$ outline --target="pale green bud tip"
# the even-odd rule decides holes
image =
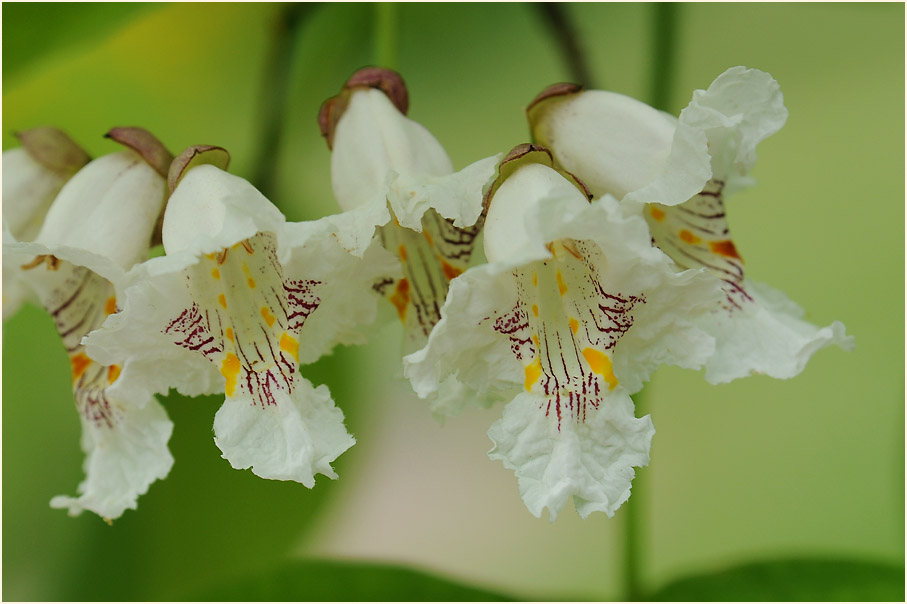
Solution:
[[[135,151],[157,172],[163,177],[167,177],[169,168],[174,158],[172,153],[153,135],[145,129],[137,127],[117,127],[108,132],[105,137],[124,145]]]
[[[17,137],[25,150],[33,159],[48,169],[64,176],[72,176],[91,160],[90,156],[62,130],[47,125],[16,133]]]
[[[377,67],[366,67],[357,71],[348,79],[339,95],[329,98],[322,104],[318,117],[319,128],[329,147],[332,148],[334,131],[347,106],[350,94],[355,88],[374,88],[382,90],[398,110],[405,116],[408,110],[408,92],[403,79],[401,75],[393,70]]]
[[[221,147],[209,145],[197,145],[187,148],[169,165],[168,186],[171,193],[175,190],[181,179],[190,169],[203,164],[210,164],[226,171],[230,162],[230,155],[227,150]]]

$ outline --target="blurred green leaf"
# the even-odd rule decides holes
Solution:
[[[292,562],[266,573],[231,584],[219,586],[195,599],[210,601],[511,601],[512,599],[489,591],[460,584],[422,572],[394,566],[370,563],[313,560]]]
[[[664,587],[650,597],[655,601],[903,601],[905,593],[904,567],[866,561],[818,559],[790,559],[747,564],[715,573],[708,573],[678,580]]]
[[[3,84],[6,85],[34,63],[77,46],[89,44],[116,30],[122,24],[156,5],[149,3],[4,3],[2,11],[5,22],[16,25],[3,27]]]

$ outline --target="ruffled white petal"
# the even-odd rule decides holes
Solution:
[[[791,378],[802,372],[813,353],[827,346],[835,345],[850,351],[854,346],[854,337],[846,335],[844,325],[837,321],[828,326],[819,328],[803,320],[804,311],[781,292],[765,285],[746,280],[743,285],[754,300],[732,314],[722,309],[701,318],[699,325],[717,339],[716,351],[706,366],[706,380],[714,384],[722,383],[755,374],[762,374],[781,379]]]
[[[287,224],[285,233],[286,253],[282,261],[286,275],[304,275],[306,279],[319,282],[317,291],[320,302],[318,307],[306,321],[302,329],[299,359],[303,364],[313,362],[330,351],[337,344],[362,344],[366,339],[360,328],[370,324],[375,320],[379,295],[373,289],[374,284],[383,278],[397,278],[400,274],[400,264],[396,257],[382,248],[375,240],[359,258],[347,252],[332,233],[330,220],[323,219],[316,222]]]
[[[88,509],[106,519],[116,519],[127,509],[136,509],[138,496],[145,494],[153,481],[166,477],[174,461],[166,445],[174,428],[164,409],[155,399],[149,399],[143,406],[117,405],[117,421],[114,426],[98,425],[82,416],[82,448],[86,455],[83,467],[87,478],[78,487],[79,497],[57,496],[51,500],[51,507],[68,509],[71,516]]]
[[[447,300],[441,310],[442,317],[431,332],[427,346],[403,358],[404,374],[420,398],[427,399],[436,418],[458,415],[466,405],[471,403],[486,407],[499,400],[509,400],[508,395],[524,380],[522,367],[511,351],[505,338],[493,328],[496,315],[513,309],[517,302],[517,289],[509,272],[501,273],[498,266],[484,265],[469,270],[451,282]]]
[[[226,459],[237,469],[251,468],[256,475],[269,479],[297,481],[310,488],[314,486],[316,474],[337,478],[330,464],[356,442],[343,426],[343,413],[335,406],[326,385],[315,388],[305,379],[297,379],[292,395],[280,390],[276,395],[277,405],[259,406],[249,397],[241,396],[227,399],[216,415],[214,423],[215,441]]]
[[[577,512],[584,518],[594,511],[602,511],[611,517],[620,505],[629,498],[631,482],[635,474],[633,467],[646,466],[649,460],[649,449],[654,430],[650,417],[635,418],[633,404],[625,390],[619,387],[608,395],[600,408],[586,416],[585,422],[560,421],[552,414],[546,416],[544,411],[545,399],[533,393],[521,392],[505,407],[502,418],[492,425],[488,433],[494,445],[488,457],[501,460],[506,467],[515,471],[523,500],[533,516],[540,517],[543,509],[548,508],[550,521],[554,521],[569,498],[573,497]]]
[[[768,74],[759,70],[734,67],[721,74],[706,90],[696,90],[689,105],[681,112],[680,123],[687,127],[705,132],[709,140],[713,177],[726,180],[726,193],[730,193],[751,183],[746,176],[756,160],[756,147],[758,143],[780,130],[788,116],[779,84]]]
[[[441,176],[400,174],[389,184],[388,201],[400,225],[421,232],[423,215],[430,209],[436,210],[440,215],[453,221],[455,226],[462,228],[474,225],[481,215],[484,190],[495,177],[500,154],[477,161],[456,173]]]
[[[182,271],[197,260],[189,254],[176,254],[152,259],[136,267],[129,275],[129,284],[122,295],[118,295],[119,312],[108,317],[102,327],[88,335],[83,341],[90,356],[103,364],[116,364],[122,367],[120,377],[109,389],[112,395],[139,406],[153,394],[166,393],[170,387],[189,397],[224,391],[224,379],[215,365],[204,356],[175,344],[174,337],[164,332],[168,325],[193,304]]]

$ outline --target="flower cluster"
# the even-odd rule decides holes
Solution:
[[[269,479],[297,481],[312,489],[317,473],[334,479],[333,461],[355,443],[326,385],[314,387],[300,369],[341,344],[358,344],[384,297],[404,325],[402,372],[438,419],[503,402],[503,414],[490,426],[491,456],[515,472],[524,502],[536,517],[546,508],[552,521],[571,497],[581,517],[600,510],[611,516],[629,496],[634,469],[647,464],[654,430],[650,416],[636,418],[632,397],[662,363],[698,370],[713,384],[759,373],[785,379],[801,372],[812,353],[825,345],[853,346],[840,323],[817,329],[781,293],[749,280],[728,229],[724,199],[747,184],[757,144],[782,126],[787,115],[777,83],[763,71],[729,69],[674,118],[625,96],[560,83],[543,91],[526,109],[533,142],[456,170],[440,143],[422,126],[406,116],[410,99],[401,76],[389,70],[365,67],[320,108],[318,123],[331,151],[331,181],[341,213],[295,224],[246,180],[228,173],[229,153],[218,146],[194,145],[175,157],[145,129],[116,127],[107,136],[127,149],[92,160],[62,132],[47,127],[21,133],[22,148],[3,153],[3,319],[27,300],[39,304],[51,315],[70,358],[74,400],[82,423],[85,477],[75,497],[57,496],[50,505],[116,519],[173,466],[167,444],[173,427],[156,395],[175,389],[184,395],[223,394],[225,401],[213,419],[215,442],[230,465]],[[487,263],[471,261],[478,241],[483,242]],[[160,244],[165,254],[149,258],[151,247]]]

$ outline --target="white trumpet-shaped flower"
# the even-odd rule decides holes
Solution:
[[[611,194],[623,201],[624,210],[642,214],[649,226],[652,239],[681,269],[704,267],[721,282],[725,296],[699,324],[716,338],[716,350],[706,365],[706,380],[717,384],[760,372],[776,378],[790,378],[801,372],[815,350],[834,344],[849,350],[854,344],[839,321],[821,329],[801,319],[804,311],[782,293],[745,277],[744,263],[731,238],[724,203],[725,196],[751,184],[748,173],[756,158],[756,144],[782,128],[788,114],[777,82],[764,72],[736,66],[719,76],[707,90],[698,90],[677,119],[623,95],[601,91],[584,91],[573,85],[557,85],[541,93],[526,110],[535,140],[551,149],[558,164],[585,181],[595,195]]]
[[[174,461],[166,446],[173,429],[164,409],[152,396],[119,396],[131,388],[119,364],[100,361],[87,352],[82,339],[121,307],[121,288],[125,283],[126,271],[147,257],[153,230],[164,203],[166,183],[163,173],[169,154],[151,135],[139,129],[116,129],[107,136],[134,148],[94,160],[69,180],[56,197],[33,243],[4,241],[4,259],[17,262],[23,269],[22,277],[54,321],[70,359],[73,392],[82,427],[82,447],[85,453],[85,480],[78,486],[78,497],[59,496],[50,501],[53,507],[68,508],[73,516],[87,509],[109,520],[119,517],[126,509],[135,509],[137,497],[145,493],[154,480],[166,477]]]
[[[168,202],[163,224],[163,242],[167,255],[152,259],[138,267],[126,292],[124,308],[86,341],[90,353],[99,358],[121,361],[124,376],[132,376],[134,397],[175,388],[184,394],[226,393],[225,401],[214,419],[215,442],[234,469],[250,469],[263,478],[298,481],[311,489],[318,473],[336,479],[331,463],[355,442],[344,426],[343,413],[335,405],[326,386],[313,387],[299,372],[299,362],[313,362],[337,343],[361,342],[356,326],[374,319],[377,296],[370,295],[374,279],[395,269],[394,259],[378,247],[367,250],[361,260],[342,249],[324,222],[287,223],[281,212],[248,182],[194,157],[226,157],[220,148],[194,148],[179,156],[171,172],[171,182],[179,182]]]
[[[4,242],[31,241],[38,233],[52,202],[65,183],[90,160],[89,156],[62,131],[51,127],[40,127],[16,134],[23,147],[3,151],[2,207],[3,237]],[[13,315],[30,295],[30,290],[21,280],[21,268],[14,261],[10,262],[4,255],[2,279],[2,311],[4,320]]]
[[[369,246],[376,232],[385,248],[397,256],[402,268],[402,278],[377,282],[376,287],[394,306],[407,334],[407,350],[421,347],[440,317],[439,310],[447,294],[449,282],[467,268],[479,230],[484,189],[493,177],[498,156],[481,160],[456,173],[441,144],[421,125],[406,117],[408,97],[402,78],[393,71],[366,67],[349,78],[341,94],[323,103],[319,118],[322,132],[332,150],[331,173],[334,194],[344,213],[332,218],[343,246],[358,256]]]
[[[699,368],[713,352],[713,339],[692,324],[696,316],[706,311],[719,294],[718,286],[700,270],[676,272],[663,252],[651,246],[645,222],[639,217],[621,215],[614,199],[607,197],[590,203],[581,185],[552,168],[552,160],[545,150],[527,145],[518,147],[501,163],[501,178],[490,191],[484,238],[488,264],[469,269],[455,281],[426,347],[404,358],[405,372],[419,396],[429,399],[442,389],[458,389],[480,403],[506,402],[502,417],[488,431],[495,445],[489,455],[515,471],[524,503],[538,517],[546,506],[553,521],[571,495],[581,517],[600,510],[610,515],[628,498],[635,467],[646,465],[653,428],[650,417],[636,418],[631,397],[660,363]],[[436,413],[451,414],[460,410],[435,406]]]

